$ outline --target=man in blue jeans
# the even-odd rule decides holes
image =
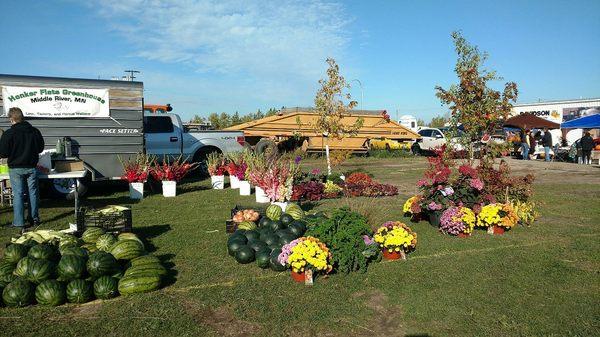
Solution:
[[[12,125],[10,129],[6,130],[2,135],[0,139],[0,158],[8,158],[7,162],[9,167],[9,175],[13,193],[13,226],[24,231],[26,226],[24,216],[24,198],[26,190],[29,197],[30,213],[30,225],[39,225],[40,221],[38,207],[39,195],[37,171],[36,168],[39,158],[39,154],[44,150],[44,141],[40,131],[24,120],[24,116],[20,108],[13,107],[9,109],[8,117]]]
[[[553,145],[552,136],[547,127],[545,127],[544,130],[544,134],[542,139],[543,147],[544,145],[545,157],[545,161],[548,162],[550,161],[550,149]]]

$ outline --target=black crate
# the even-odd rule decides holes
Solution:
[[[77,226],[78,232],[82,233],[86,229],[92,227],[97,227],[102,228],[106,231],[115,233],[128,232],[132,232],[132,213],[130,207],[126,206],[127,209],[115,212],[107,213],[100,213],[96,210],[90,207],[81,207],[77,215]]]

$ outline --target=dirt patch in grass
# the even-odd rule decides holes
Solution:
[[[233,336],[237,337],[254,336],[259,336],[260,325],[241,320],[235,317],[232,308],[227,306],[223,306],[213,309],[194,302],[190,300],[183,300],[182,304],[186,313],[192,317],[194,321],[203,325],[211,327],[220,336]]]
[[[353,294],[353,297],[359,300],[364,301],[364,305],[368,308],[373,311],[373,318],[368,321],[362,322],[345,322],[353,325],[358,335],[385,336],[401,336],[405,334],[402,324],[402,309],[398,306],[389,304],[387,296],[382,292],[378,290],[370,290],[368,291],[361,291]]]

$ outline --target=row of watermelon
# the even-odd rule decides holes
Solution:
[[[0,286],[3,302],[9,306],[23,306],[33,303],[34,297],[38,304],[59,305],[65,302],[82,303],[95,298],[104,299],[141,292],[151,291],[159,288],[163,277],[168,273],[157,257],[150,255],[144,255],[144,247],[142,241],[132,233],[122,234],[117,238],[97,228],[84,232],[82,245],[77,238],[63,238],[59,241],[39,243],[31,239],[21,244],[11,244],[5,249],[3,258],[0,262]],[[102,236],[115,243],[109,246],[99,240]],[[92,246],[97,248],[94,252]]]

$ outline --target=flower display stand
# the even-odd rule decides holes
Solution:
[[[135,200],[139,200],[143,199],[144,191],[144,183],[140,182],[129,183],[129,188],[130,198]]]
[[[176,185],[177,185],[176,181],[162,181],[162,188],[163,196],[166,197],[175,197],[176,195]]]
[[[224,185],[225,177],[222,175],[218,176],[211,176],[211,181],[213,190],[214,189],[224,189]]]
[[[232,189],[236,189],[240,188],[240,180],[234,175],[230,175],[230,179],[229,177],[230,183],[230,188]]]
[[[249,182],[247,181],[239,181],[239,187],[240,195],[247,196],[251,195],[251,186]]]
[[[255,188],[255,194],[256,202],[259,203],[268,203],[270,200],[268,196],[266,194],[263,189],[257,186]]]

